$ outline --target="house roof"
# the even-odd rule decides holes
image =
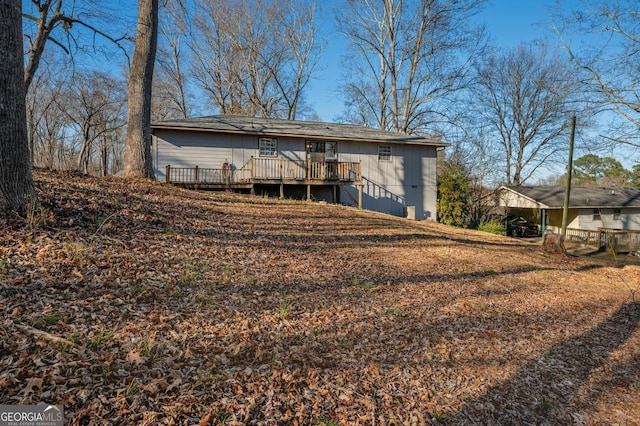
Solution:
[[[225,115],[218,115],[165,121],[152,123],[152,130],[177,130],[198,131],[222,133],[249,134],[268,137],[301,137],[315,139],[343,141],[360,141],[376,143],[411,144],[441,147],[450,146],[436,137],[428,137],[395,133],[367,127],[345,124],[308,121],[295,121],[275,119]]]
[[[608,188],[573,187],[571,190],[569,208],[623,208],[640,207],[640,188],[618,188],[616,187]],[[552,209],[558,209],[563,207],[565,192],[565,188],[558,186],[551,187],[545,186],[503,186],[502,188],[513,192],[534,202],[539,204],[541,208]]]

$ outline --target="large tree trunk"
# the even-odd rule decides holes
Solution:
[[[3,53],[3,57],[0,61],[0,211],[20,211],[29,203],[34,203],[34,191],[32,173],[32,167],[28,144],[26,118],[22,18],[22,0],[0,0],[0,49]]]
[[[123,175],[127,177],[154,178],[151,156],[151,134],[150,123],[152,79],[157,46],[158,8],[158,0],[138,0],[138,29],[129,83],[128,100],[128,119],[124,171]]]

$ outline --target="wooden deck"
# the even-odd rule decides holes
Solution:
[[[355,200],[360,208],[362,204],[362,166],[360,162],[346,162],[330,161],[316,162],[308,160],[289,160],[282,158],[252,158],[240,168],[228,167],[214,168],[188,167],[174,167],[170,165],[166,165],[166,182],[174,185],[198,189],[227,190],[239,190],[244,189],[254,191],[256,185],[279,185],[281,197],[284,193],[284,186],[299,185],[307,185],[307,198],[311,199],[311,186],[331,186],[335,188],[345,184],[358,186],[358,200]]]

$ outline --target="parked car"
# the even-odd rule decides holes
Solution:
[[[516,216],[507,216],[503,221],[507,234],[513,237],[531,237],[540,236],[540,227],[536,224],[531,223],[522,217]]]

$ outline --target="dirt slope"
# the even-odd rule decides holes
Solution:
[[[26,217],[0,222],[0,404],[63,403],[70,424],[358,424],[362,425],[417,424],[640,424],[640,308],[630,297],[640,283],[639,267],[609,268],[575,258],[551,258],[531,243],[427,223],[419,223],[344,207],[181,190],[160,184],[41,172],[35,175],[41,205]]]

